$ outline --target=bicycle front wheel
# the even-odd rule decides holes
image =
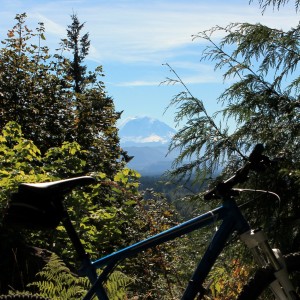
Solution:
[[[268,287],[275,279],[274,275],[270,267],[265,267],[267,268],[262,268],[258,270],[255,274],[249,281],[247,285],[245,285],[237,300],[250,300],[259,299],[263,300],[274,299],[274,297],[268,288]],[[284,256],[287,269],[291,279],[296,289],[295,299],[300,299],[300,252],[294,253]]]

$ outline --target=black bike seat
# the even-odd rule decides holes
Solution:
[[[96,179],[90,176],[80,176],[82,177],[78,177],[67,179],[49,182],[35,183],[23,183],[19,185],[18,193],[26,193],[30,192],[34,193],[43,194],[47,196],[50,194],[59,194],[61,195],[70,192],[73,188],[90,184],[95,183]]]

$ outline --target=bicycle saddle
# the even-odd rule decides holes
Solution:
[[[78,177],[67,179],[49,182],[37,183],[21,183],[19,186],[18,192],[19,194],[26,193],[26,194],[31,192],[35,194],[36,192],[40,195],[42,194],[46,196],[49,196],[49,194],[53,195],[54,194],[59,194],[61,195],[69,192],[74,188],[80,186],[89,185],[87,184],[95,183],[96,180],[93,177],[89,176],[80,176],[82,177]]]
[[[35,183],[23,183],[19,185],[18,192],[12,194],[4,214],[3,223],[9,225],[25,228],[38,229],[53,229],[57,227],[62,218],[62,208],[59,204],[63,200],[63,196],[74,188],[80,186],[90,184],[96,181],[93,177],[87,176],[82,176],[69,179],[55,181],[51,182]]]

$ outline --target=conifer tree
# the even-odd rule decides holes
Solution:
[[[65,40],[67,46],[72,52],[73,57],[70,64],[69,74],[73,78],[74,84],[74,89],[75,93],[82,93],[84,89],[84,82],[86,78],[86,71],[87,67],[83,64],[84,58],[88,55],[90,46],[89,33],[85,33],[82,37],[81,32],[85,24],[85,23],[80,24],[79,20],[76,14],[71,14],[72,24],[68,25],[67,34],[67,40]]]
[[[221,94],[217,100],[223,104],[223,110],[212,116],[207,113],[203,101],[195,97],[183,82],[175,70],[171,69],[176,77],[172,81],[183,83],[185,90],[174,98],[170,104],[179,107],[176,117],[177,122],[188,120],[174,137],[171,149],[178,148],[182,151],[175,162],[174,175],[187,175],[196,174],[198,178],[206,179],[215,172],[216,168],[223,168],[223,177],[228,178],[245,161],[253,146],[258,143],[263,143],[266,148],[265,154],[273,158],[277,158],[278,164],[269,172],[255,176],[253,181],[249,182],[251,188],[273,191],[277,193],[281,199],[276,208],[277,218],[274,218],[275,211],[269,207],[274,207],[274,197],[265,197],[264,201],[256,202],[251,206],[251,210],[254,224],[266,223],[267,227],[272,229],[270,235],[287,251],[293,251],[300,247],[300,232],[295,222],[300,218],[299,190],[300,176],[300,154],[299,150],[300,140],[300,79],[299,75],[300,51],[299,43],[300,29],[300,24],[287,31],[271,28],[262,24],[234,23],[224,27],[217,26],[199,33],[193,38],[205,40],[206,45],[202,53],[202,60],[212,60],[215,64],[215,69],[224,69],[224,80],[231,80],[229,85]],[[270,2],[275,5],[276,1],[260,1],[262,5]],[[252,214],[259,206],[259,212]],[[222,40],[218,41],[219,35],[223,36]],[[282,5],[282,0],[277,3]],[[218,117],[222,122],[217,121]]]
[[[268,6],[273,6],[273,8],[277,8],[279,11],[280,7],[281,7],[285,5],[289,2],[291,2],[288,0],[258,0],[258,2],[263,11],[263,13]],[[299,0],[295,0],[295,7],[297,11],[299,8],[300,2]],[[251,0],[250,2],[254,2],[255,1]]]
[[[72,56],[68,73],[72,77],[74,94],[74,98],[73,102],[76,114],[75,125],[75,139],[83,148],[89,151],[88,158],[88,163],[89,171],[100,168],[108,174],[112,174],[118,169],[119,165],[117,161],[120,156],[119,138],[116,123],[120,116],[120,113],[116,112],[114,106],[113,99],[106,94],[104,83],[98,79],[104,76],[101,66],[97,67],[95,71],[89,71],[87,75],[87,68],[84,61],[89,52],[90,42],[88,33],[82,34],[85,23],[80,23],[76,14],[71,15],[72,24],[68,26],[67,33],[67,39],[63,40],[68,49],[71,50]]]

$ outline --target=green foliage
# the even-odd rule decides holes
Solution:
[[[89,71],[87,75],[87,68],[84,64],[84,58],[88,55],[90,44],[88,33],[82,34],[84,23],[81,24],[77,16],[74,13],[71,17],[73,23],[67,27],[67,38],[62,41],[66,49],[72,51],[72,59],[66,69],[66,73],[72,78],[73,88],[73,104],[75,108],[74,121],[75,139],[84,149],[89,150],[86,157],[87,164],[86,171],[103,171],[112,178],[120,167],[120,163],[118,163],[118,159],[121,153],[119,142],[118,131],[116,127],[116,123],[121,114],[116,112],[112,98],[106,95],[104,84],[100,79],[104,76],[101,65],[93,72]]]
[[[187,119],[186,125],[175,135],[171,149],[178,148],[182,151],[176,162],[177,166],[187,158],[192,158],[192,163],[178,167],[179,174],[194,170],[202,172],[206,170],[211,173],[222,158],[230,159],[236,156],[243,158],[253,143],[263,142],[267,144],[269,153],[273,155],[284,154],[288,161],[297,156],[297,146],[299,142],[299,102],[298,97],[299,79],[295,71],[299,62],[298,35],[300,27],[293,28],[287,32],[280,30],[272,29],[260,24],[253,25],[247,23],[231,24],[223,28],[218,26],[194,36],[208,41],[208,46],[204,49],[202,59],[214,60],[217,68],[227,68],[224,74],[224,81],[234,77],[235,81],[218,97],[225,107],[221,112],[226,119],[218,126],[215,118],[219,115],[209,116],[206,111],[202,101],[192,96],[188,89],[174,98],[171,103],[179,108],[175,120],[179,122]],[[214,40],[213,35],[223,31],[227,34],[218,45]],[[229,131],[225,121],[227,119],[235,119],[237,126]],[[176,83],[181,81],[175,78]],[[291,81],[288,85],[287,80]]]
[[[82,35],[81,32],[85,24],[80,24],[79,20],[76,14],[71,14],[72,24],[68,25],[67,34],[68,39],[63,40],[67,48],[71,50],[73,55],[73,59],[71,63],[70,62],[69,74],[73,79],[74,84],[73,88],[76,93],[82,93],[85,83],[91,79],[95,79],[95,77],[90,77],[90,78],[86,76],[86,66],[83,66],[82,63],[84,59],[88,54],[90,45],[89,37],[88,33]]]
[[[179,124],[186,122],[173,137],[168,151],[179,149],[180,153],[173,163],[173,169],[170,173],[171,176],[180,176],[181,179],[190,179],[193,175],[194,181],[202,182],[211,176],[224,161],[236,153],[243,157],[244,156],[237,144],[229,135],[229,129],[227,125],[223,123],[217,124],[214,117],[208,114],[202,101],[194,96],[182,81],[174,69],[167,65],[176,77],[175,79],[168,78],[165,83],[178,83],[184,86],[185,90],[174,97],[171,101],[169,107],[174,106],[178,108],[175,117],[175,121]]]
[[[65,264],[57,255],[53,254],[46,265],[37,275],[37,280],[29,284],[28,285],[28,289],[33,292],[53,300],[73,300],[82,299],[88,290],[90,286],[89,280],[86,278],[79,277],[71,272],[69,268]],[[115,271],[110,278],[106,285],[107,291],[110,299],[117,300],[122,300],[126,298],[126,288],[132,281],[132,280],[119,271]]]
[[[80,174],[85,163],[80,157],[83,152],[78,144],[74,142],[70,143],[65,142],[61,147],[51,148],[43,155],[40,150],[32,141],[25,138],[20,126],[15,122],[11,121],[4,127],[0,136],[0,179],[2,190],[9,193],[16,189],[17,185],[22,182],[37,182],[53,180],[56,178],[61,178],[78,174]]]
[[[86,153],[77,142],[65,142],[59,147],[54,147],[49,149],[45,154],[43,159],[44,165],[45,170],[51,172],[55,177],[62,178],[74,177],[75,175],[82,174],[86,165],[86,161],[83,158]]]
[[[21,14],[16,16],[17,23],[12,29],[8,31],[7,38],[2,41],[3,46],[0,50],[0,102],[1,112],[0,129],[9,121],[15,121],[22,126],[24,134],[28,139],[33,140],[36,145],[44,151],[52,146],[57,146],[72,137],[72,108],[70,104],[72,95],[69,92],[69,81],[63,72],[66,67],[67,62],[59,55],[50,56],[48,47],[43,45],[45,29],[43,23],[39,23],[39,25],[35,32],[27,27],[25,22],[26,18],[26,14]]]
[[[114,271],[111,275],[105,287],[106,287],[109,298],[113,300],[122,300],[127,299],[127,288],[133,281],[134,280],[127,276],[123,273],[119,271]]]
[[[112,98],[108,97],[102,92],[100,88],[92,88],[83,94],[76,94],[76,104],[77,108],[75,121],[76,131],[76,137],[75,139],[83,148],[88,150],[86,157],[87,162],[86,171],[102,171],[112,177],[121,168],[122,164],[118,161],[120,154],[118,131],[115,124],[121,115],[115,112],[114,105]]]
[[[0,195],[1,203],[0,203],[2,212],[11,192],[15,190],[17,186],[20,182],[27,182],[46,181],[52,178],[50,174],[42,170],[42,158],[40,150],[36,147],[32,141],[25,139],[22,133],[21,128],[16,122],[9,122],[3,129],[0,138],[0,177],[1,191]]]
[[[112,177],[123,165],[119,161],[121,152],[116,124],[121,115],[115,111],[113,100],[106,95],[104,84],[101,80],[103,74],[101,65],[94,71],[86,71],[83,61],[88,52],[89,44],[88,35],[83,35],[76,45],[75,41],[83,26],[79,24],[76,15],[72,16],[74,23],[72,29],[67,31],[69,40],[63,40],[59,48],[54,52],[44,45],[46,40],[44,24],[40,23],[36,31],[30,30],[26,24],[26,13],[16,15],[16,25],[8,31],[7,38],[2,41],[3,46],[0,50],[0,106],[1,112],[0,129],[10,121],[15,121],[21,125],[23,133],[28,140],[32,140],[39,149],[44,153],[51,147],[58,147],[65,142],[71,143],[75,141],[80,144],[81,148],[88,151],[85,155],[86,164],[84,168],[84,173],[101,170]],[[74,48],[74,62],[63,56],[64,51]],[[79,91],[72,88],[78,86]],[[72,32],[76,35],[72,37]]]
[[[174,76],[165,81],[170,84],[177,83],[182,85],[184,90],[173,98],[170,104],[178,109],[174,120],[183,125],[173,139],[170,150],[177,148],[182,151],[174,163],[174,169],[171,174],[185,179],[195,175],[195,179],[212,185],[231,176],[244,162],[255,144],[260,143],[264,144],[266,149],[265,154],[273,158],[277,158],[277,163],[267,170],[258,174],[251,173],[248,182],[240,187],[276,192],[280,200],[270,194],[248,193],[239,197],[239,201],[244,202],[252,200],[244,209],[244,213],[254,229],[263,225],[271,242],[286,252],[298,251],[300,244],[300,233],[298,223],[300,215],[299,196],[299,180],[300,160],[299,151],[300,113],[299,91],[300,78],[298,73],[300,53],[299,44],[300,25],[287,31],[270,28],[262,24],[234,23],[224,27],[217,26],[197,34],[193,38],[204,40],[206,46],[203,50],[201,60],[212,60],[215,64],[215,69],[223,70],[224,81],[229,83],[217,100],[222,103],[224,109],[212,115],[208,114],[202,100],[195,97],[173,68],[168,65]],[[219,286],[228,289],[232,287],[230,279],[226,286],[218,281],[222,274],[222,266],[217,265],[218,269],[212,275]],[[263,9],[268,5],[280,6],[289,1],[259,1]],[[223,293],[216,291],[215,299],[225,299]],[[198,207],[206,210],[207,204],[198,200]],[[243,259],[249,256],[234,246],[232,250],[243,254]],[[222,175],[214,176],[217,168],[222,168]],[[211,201],[210,207],[216,206],[219,202]],[[235,258],[226,255],[226,260]]]
[[[95,185],[78,189],[65,198],[65,203],[74,225],[87,252],[93,257],[98,257],[129,244],[140,237],[138,225],[142,227],[145,235],[149,227],[138,221],[136,205],[141,197],[138,191],[140,174],[124,167],[124,163],[120,157],[121,152],[116,124],[120,116],[115,110],[112,98],[106,95],[103,82],[99,80],[103,75],[101,66],[88,73],[83,65],[83,60],[88,51],[88,36],[82,41],[77,70],[81,72],[79,80],[74,74],[76,65],[62,54],[67,48],[71,49],[77,45],[64,40],[55,54],[45,45],[46,37],[44,26],[41,22],[35,32],[26,26],[26,14],[16,15],[16,25],[8,33],[7,38],[2,41],[3,46],[0,50],[0,107],[1,113],[0,128],[2,132],[0,136],[0,211],[2,212],[12,192],[16,191],[18,184],[22,182],[44,182],[78,176],[92,172],[99,182]],[[57,230],[28,232],[26,228],[17,232],[10,228],[1,228],[7,241],[12,234],[14,239],[21,239],[17,245],[22,252],[22,242],[53,251],[62,259],[66,259],[72,267],[77,266],[76,255],[64,229],[60,225]],[[53,298],[60,294],[69,299],[76,298],[83,290],[82,282],[71,274],[61,262],[54,258],[41,274],[42,279],[35,284],[45,294],[53,292]],[[128,278],[140,277],[145,268],[137,274],[132,267],[132,275],[126,277],[117,272],[112,275],[112,279],[106,286],[115,299],[123,299],[125,294],[125,286],[132,281]],[[160,273],[157,277],[160,288],[158,294],[165,295],[164,289],[168,264],[162,254],[152,257],[151,252],[144,261],[144,266],[153,261],[157,267],[162,261],[164,268],[156,268]],[[167,228],[174,213],[166,211],[161,221],[156,211],[152,211],[156,216],[155,227],[162,230]],[[77,35],[83,27],[73,15],[74,26],[78,28]],[[81,90],[73,90],[77,83]],[[168,251],[173,247],[169,246],[162,251]],[[64,290],[71,285],[70,292]]]
[[[290,2],[289,0],[258,0],[258,2],[263,11],[264,12],[268,6],[273,6],[274,9],[275,7],[279,10],[281,6],[283,6]],[[298,11],[300,3],[300,1],[299,0],[295,0],[295,7],[296,11]],[[251,0],[248,2],[256,2],[252,0]]]
[[[43,296],[54,300],[73,299],[78,299],[83,298],[89,285],[88,279],[78,277],[71,273],[69,269],[57,255],[53,254],[52,255],[49,260],[44,269],[37,274],[37,279],[40,281],[36,281],[28,285],[28,288],[34,291]]]
[[[299,141],[299,102],[297,97],[299,89],[299,79],[295,71],[299,63],[298,46],[298,34],[300,27],[293,28],[287,32],[280,30],[272,29],[260,24],[253,25],[246,23],[232,24],[224,28],[216,27],[197,35],[197,38],[203,38],[212,44],[203,51],[203,59],[210,59],[216,61],[216,68],[228,67],[224,75],[225,80],[232,77],[238,79],[221,94],[219,99],[226,107],[222,112],[225,117],[229,118],[233,117],[237,123],[237,128],[230,138],[235,145],[248,145],[255,142],[263,142],[268,144],[270,153],[277,154],[282,151],[285,156],[297,155],[296,149]],[[212,34],[222,31],[227,33],[218,47],[213,45]],[[233,45],[239,45],[230,52]]]
[[[239,260],[235,259],[230,262],[227,261],[224,263],[214,267],[208,279],[210,282],[209,290],[213,300],[227,300],[236,299],[243,287],[247,282],[249,278],[251,268],[244,263]]]
[[[135,280],[128,292],[131,297],[137,296],[141,299],[175,299],[179,298],[187,281],[194,264],[193,254],[198,250],[196,241],[193,245],[190,237],[185,236],[147,250],[135,257],[130,258],[124,262],[124,273],[134,276]],[[152,190],[148,190],[142,193],[144,199],[140,199],[135,207],[135,214],[132,227],[128,228],[127,233],[131,238],[133,243],[168,229],[172,226],[177,225],[181,219],[173,206],[168,203],[163,195]]]
[[[104,173],[98,172],[93,175],[99,179],[99,183],[85,189],[79,189],[73,192],[66,200],[69,213],[88,253],[95,257],[112,251],[121,246],[127,245],[129,240],[125,232],[126,228],[131,225],[131,221],[138,194],[138,182],[139,174],[129,169],[124,169],[115,175],[113,181]],[[69,176],[75,177],[82,172],[81,168],[85,165],[85,161],[81,159],[82,151],[77,143],[65,143],[59,148],[52,148],[43,155],[34,143],[24,138],[20,126],[14,122],[10,122],[4,128],[0,137],[0,166],[1,174],[0,178],[1,188],[0,198],[1,212],[4,208],[11,193],[15,191],[20,182],[38,182],[51,181]],[[27,243],[56,252],[60,256],[69,260],[71,265],[76,265],[75,253],[63,227],[59,226],[56,231],[45,231],[29,232],[23,229],[23,235]]]
[[[74,226],[79,235],[87,253],[88,253],[94,258],[107,254],[123,246],[128,244],[131,239],[127,236],[126,229],[132,226],[132,218],[135,213],[134,209],[139,195],[137,190],[138,184],[136,180],[139,175],[135,172],[128,169],[124,169],[115,175],[113,180],[103,173],[94,173],[93,176],[98,179],[98,183],[87,188],[74,191],[66,200],[69,213]],[[62,251],[62,255],[73,262],[76,261],[76,255],[71,244],[65,240],[68,240],[64,227],[59,226],[53,235],[51,240],[55,241],[54,246],[49,245],[53,251],[58,252]]]

